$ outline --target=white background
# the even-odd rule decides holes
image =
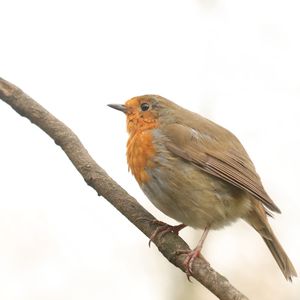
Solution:
[[[160,94],[227,127],[239,137],[255,163],[266,189],[282,211],[271,223],[296,268],[300,273],[300,253],[299,231],[300,225],[299,178],[300,161],[299,114],[300,82],[299,1],[256,0],[252,1],[191,0],[181,1],[176,0],[44,1],[1,0],[0,5],[0,76],[17,85],[70,127],[80,138],[90,153],[109,174],[160,219],[173,223],[154,208],[139,189],[132,176],[128,173],[125,157],[126,133],[124,115],[106,107],[106,103],[122,103],[133,96],[150,93]],[[0,101],[0,298],[9,300],[64,299],[167,299],[216,299],[198,283],[188,283],[184,274],[170,264],[160,255],[155,246],[148,248],[146,238],[105,200],[88,187],[61,150],[40,130]],[[252,299],[300,299],[300,285],[297,279],[291,284],[286,282],[258,234],[242,221],[210,235],[204,247],[204,254],[214,268],[229,278],[232,283]],[[193,248],[201,233],[186,228],[181,234]]]

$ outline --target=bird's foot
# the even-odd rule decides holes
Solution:
[[[173,226],[158,220],[154,220],[142,219],[151,222],[151,224],[158,225],[158,226],[155,230],[151,235],[149,241],[149,247],[151,246],[151,242],[153,242],[156,237],[160,234],[162,238],[162,236],[169,232],[176,233],[174,234],[178,235],[179,231],[187,226],[183,224],[181,224]]]
[[[173,226],[160,221],[155,220],[154,223],[160,227],[155,228],[157,229],[151,234],[149,242],[149,248],[151,244],[157,236],[159,234],[162,236],[169,232],[176,233],[174,234],[178,235],[180,230],[186,227],[186,225],[182,224],[177,225]]]
[[[201,254],[202,247],[205,240],[209,231],[209,227],[207,226],[204,231],[195,249],[191,250],[182,250],[176,251],[176,253],[177,255],[184,254],[187,256],[186,257],[183,263],[183,264],[185,268],[185,272],[189,281],[191,281],[189,277],[193,275],[192,267],[193,269],[193,264],[195,259],[201,256],[202,260],[207,264],[209,265],[209,264],[204,258]]]
[[[176,251],[176,254],[179,255],[185,254],[186,256],[185,260],[184,260],[183,264],[185,268],[185,272],[189,281],[191,281],[189,277],[193,275],[193,264],[195,259],[201,256],[201,258],[202,258],[206,261],[202,255],[201,254],[201,249],[198,249],[197,247],[193,250],[182,250]]]

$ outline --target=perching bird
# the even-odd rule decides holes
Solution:
[[[187,274],[191,275],[193,261],[195,257],[199,256],[205,238],[210,229],[219,229],[241,218],[253,227],[262,237],[286,279],[290,280],[297,274],[290,260],[275,236],[266,217],[273,212],[281,213],[279,209],[265,191],[253,164],[239,140],[228,130],[197,114],[187,110],[160,96],[154,95],[145,95],[130,99],[124,105],[116,104],[108,105],[125,113],[127,117],[127,128],[129,135],[127,146],[127,159],[129,168],[135,177],[141,188],[153,204],[163,213],[183,224],[176,226],[167,226],[170,231],[177,232],[185,226],[204,229],[204,232],[196,248],[189,253],[185,262],[187,267]]]

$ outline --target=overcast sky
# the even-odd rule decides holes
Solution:
[[[70,127],[77,134],[96,161],[119,183],[160,219],[173,223],[151,205],[128,172],[125,158],[126,144],[125,116],[107,107],[107,103],[122,103],[134,96],[144,94],[159,94],[185,107],[202,114],[229,129],[237,135],[248,151],[268,192],[283,212],[270,222],[299,273],[300,267],[299,251],[300,206],[299,198],[300,140],[299,136],[300,60],[300,5],[298,1],[256,0],[252,1],[184,0],[39,1],[1,0],[0,5],[1,13],[0,76],[17,85]],[[174,295],[182,293],[191,300],[203,293],[205,299],[215,299],[198,284],[187,284],[184,274],[168,263],[158,252],[155,246],[148,248],[146,238],[109,204],[88,187],[60,149],[41,131],[0,101],[0,136],[1,140],[0,171],[1,188],[0,195],[0,298],[12,300],[57,299],[71,300],[88,299],[175,299]],[[230,227],[211,234],[205,243],[204,253],[213,266],[252,299],[299,299],[300,285],[297,280],[292,284],[286,283],[274,261],[258,234],[244,223],[238,222]],[[182,234],[192,248],[202,232],[186,228]]]

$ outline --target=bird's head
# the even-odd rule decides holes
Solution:
[[[109,104],[108,106],[115,109],[121,111],[126,114],[127,120],[127,129],[129,134],[133,134],[138,131],[156,128],[160,125],[170,121],[174,118],[174,114],[172,112],[177,105],[174,103],[160,96],[156,95],[146,95],[142,96],[138,96],[130,99],[123,104]]]

